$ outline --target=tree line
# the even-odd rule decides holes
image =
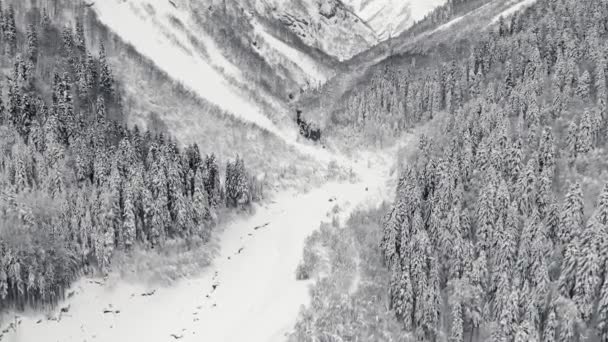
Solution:
[[[164,134],[127,127],[121,106],[120,84],[116,81],[103,44],[95,52],[86,38],[86,30],[79,18],[73,26],[59,27],[47,13],[34,8],[20,31],[16,25],[14,9],[0,9],[0,62],[10,68],[7,85],[3,85],[0,100],[0,308],[55,304],[75,279],[84,273],[108,272],[114,251],[161,247],[168,239],[183,239],[192,243],[208,241],[223,207],[246,207],[261,195],[261,188],[250,176],[242,159],[227,163],[224,182],[216,155],[202,153],[196,144],[180,148],[175,140]]]

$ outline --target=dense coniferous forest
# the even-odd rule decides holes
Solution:
[[[25,17],[27,22],[16,23],[14,9],[10,7],[0,9],[0,58],[7,81],[1,83],[0,110],[0,308],[54,304],[63,297],[64,290],[82,273],[108,272],[113,251],[162,246],[167,239],[183,239],[197,247],[207,241],[223,207],[244,207],[260,196],[261,188],[249,177],[242,158],[227,164],[226,180],[222,183],[218,159],[212,154],[205,156],[196,144],[182,149],[169,136],[127,127],[121,106],[120,84],[116,82],[102,42],[87,42],[83,22],[68,25],[54,21],[45,10],[32,9]]]
[[[469,56],[419,71],[408,70],[403,73],[416,75],[413,82],[392,71],[390,77],[378,80],[389,90],[380,96],[371,93],[359,95],[350,103],[358,121],[399,127],[410,121],[432,120],[436,133],[421,137],[417,153],[400,178],[393,207],[386,215],[381,246],[386,267],[390,270],[389,304],[407,336],[418,340],[441,341],[604,341],[608,339],[608,197],[606,158],[608,119],[606,84],[608,24],[608,4],[602,1],[586,0],[542,0],[507,20],[501,18],[496,27],[471,47]],[[370,108],[365,96],[378,96],[382,106]],[[403,109],[397,112],[388,110],[392,105]]]

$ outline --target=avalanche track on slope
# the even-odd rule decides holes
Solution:
[[[387,186],[389,166],[382,157],[374,157],[372,165],[367,159],[353,165],[360,179],[352,183],[331,182],[307,193],[287,192],[276,195],[272,203],[258,208],[255,215],[230,224],[220,236],[221,253],[211,265],[197,278],[182,281],[170,287],[153,288],[121,282],[108,287],[92,279],[83,279],[73,287],[76,294],[59,307],[70,307],[68,312],[60,314],[60,321],[48,320],[41,315],[18,317],[19,325],[5,336],[11,342],[31,342],[35,341],[64,342],[98,341],[102,342],[129,341],[159,342],[176,340],[185,341],[250,341],[254,342],[283,341],[294,326],[300,307],[308,302],[308,281],[296,281],[295,270],[301,258],[305,238],[319,227],[320,222],[331,220],[334,206],[338,206],[341,223],[357,206],[376,205],[392,193]]]
[[[191,38],[182,28],[187,27],[189,19],[182,9],[172,6],[170,1],[136,0],[105,0],[96,2],[93,7],[100,21],[106,25],[126,42],[132,45],[138,53],[150,59],[157,67],[171,78],[191,90],[198,96],[222,108],[227,114],[245,122],[253,124],[263,130],[270,132],[301,153],[326,163],[336,159],[340,163],[345,160],[336,157],[326,150],[298,142],[298,134],[294,126],[279,127],[263,113],[264,109],[237,87],[229,82],[221,70],[230,77],[242,83],[238,68],[222,56],[213,42],[204,32],[194,32],[205,44],[204,52],[193,43]],[[286,52],[284,47],[282,53],[298,58],[293,51]],[[309,62],[307,68],[313,70]],[[315,75],[323,80],[320,75]]]
[[[263,115],[262,110],[258,105],[239,92],[214,66],[221,68],[231,77],[238,78],[239,74],[238,69],[228,61],[222,58],[220,53],[213,49],[207,52],[210,58],[206,58],[199,47],[194,46],[186,33],[176,28],[178,21],[183,25],[187,20],[182,12],[167,1],[156,1],[153,6],[149,0],[105,0],[96,2],[93,7],[100,21],[109,27],[125,41],[133,46],[139,53],[148,58],[161,70],[165,72],[172,78],[193,91],[199,96],[229,112],[237,118],[247,122],[252,122],[261,128],[287,140],[288,136],[273,123],[267,116]],[[205,35],[201,31],[196,34]]]

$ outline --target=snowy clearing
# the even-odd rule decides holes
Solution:
[[[331,209],[337,204],[341,207],[340,218],[342,222],[357,206],[376,205],[391,195],[387,185],[389,166],[377,159],[373,165],[366,160],[355,165],[361,180],[351,183],[330,182],[305,194],[289,191],[277,195],[271,204],[257,208],[257,213],[250,217],[232,223],[220,236],[221,253],[209,268],[198,278],[182,281],[170,287],[156,288],[119,282],[110,286],[100,284],[94,279],[83,279],[73,287],[76,294],[58,307],[56,315],[60,320],[49,320],[42,315],[19,317],[16,331],[11,330],[5,337],[11,342],[48,341],[55,342],[86,341],[144,341],[148,342],[176,340],[185,341],[283,341],[294,325],[301,306],[308,302],[308,281],[296,281],[295,270],[301,259],[305,238],[318,228],[321,221],[332,221]],[[60,313],[61,308],[70,308],[64,313]]]

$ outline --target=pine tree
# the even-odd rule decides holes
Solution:
[[[112,162],[108,185],[109,187],[109,202],[111,214],[108,215],[113,220],[111,224],[114,232],[113,242],[115,246],[120,248],[124,247],[124,233],[123,228],[120,223],[121,223],[123,214],[123,202],[124,204],[123,191],[124,184],[120,172],[117,159],[112,161]]]
[[[600,338],[600,340],[605,341],[608,337],[608,279],[605,279],[600,292],[599,297],[599,301],[597,311],[597,325],[596,329]]]
[[[591,81],[591,77],[588,71],[586,69],[579,78],[576,93],[582,100],[587,100],[589,97],[590,87]]]
[[[598,241],[602,228],[595,220],[590,220],[587,227],[581,237],[580,252],[576,274],[575,295],[575,301],[584,320],[590,319],[593,310],[594,298],[601,280],[600,276],[601,270]]]
[[[550,308],[548,316],[543,334],[543,338],[542,341],[545,342],[555,342],[556,340],[556,334],[558,327],[558,321],[555,310],[554,308]]]
[[[531,158],[528,163],[524,172],[518,182],[519,192],[520,211],[526,215],[531,215],[534,210],[535,204],[538,196],[537,189],[537,177],[536,173],[538,169],[536,162],[538,161],[534,158]]]
[[[508,296],[508,298],[505,307],[504,307],[500,317],[500,323],[501,335],[503,336],[508,340],[514,339],[518,326],[517,322],[519,318],[518,310],[519,294],[516,290],[512,290]]]
[[[560,229],[560,239],[563,244],[567,244],[572,238],[576,236],[578,237],[583,228],[584,214],[583,197],[581,187],[579,183],[570,184],[564,203],[562,211],[562,217],[561,219],[562,225]]]
[[[560,312],[561,323],[559,333],[558,341],[561,342],[578,341],[578,335],[576,327],[578,322],[578,313],[576,307],[569,303]]]
[[[525,320],[517,326],[517,332],[516,330],[514,341],[517,342],[538,342],[537,333],[534,328],[534,324],[528,320]]]
[[[584,154],[590,151],[593,145],[593,139],[594,133],[593,128],[593,124],[590,112],[586,111],[584,114],[580,124],[577,140],[577,150],[578,154]]]
[[[67,26],[65,26],[62,31],[63,52],[68,61],[69,66],[73,61],[72,52],[73,54],[74,42],[73,31],[71,27]]]
[[[196,172],[194,184],[194,192],[192,197],[194,216],[194,222],[196,231],[206,242],[210,236],[210,232],[207,230],[210,223],[211,216],[210,205],[208,199],[208,195],[205,188],[203,173],[202,169],[201,168]]]
[[[39,51],[38,43],[38,39],[36,29],[34,25],[29,25],[26,35],[27,35],[27,44],[26,53],[27,59],[35,65],[38,59],[38,49]]]
[[[100,48],[99,57],[99,71],[100,69],[99,78],[99,88],[101,93],[108,97],[112,97],[114,93],[114,81],[112,73],[109,65],[106,58],[106,52],[103,43]]]
[[[203,176],[205,187],[208,197],[210,205],[215,208],[219,205],[221,196],[220,189],[220,178],[219,169],[217,164],[215,155],[211,154],[205,158],[205,161],[203,171]]]
[[[441,299],[441,281],[439,271],[439,260],[437,255],[434,255],[430,261],[430,266],[428,283],[424,293],[424,306],[423,304],[424,311],[423,315],[424,329],[428,338],[432,339],[436,338],[438,333],[440,330],[439,324]]]
[[[487,185],[480,195],[478,203],[478,211],[477,218],[478,216],[477,229],[477,240],[480,245],[485,250],[490,246],[493,236],[495,217],[495,210],[493,202],[493,189],[492,185]]]
[[[606,66],[606,62],[604,58],[602,58],[596,67],[596,75],[595,79],[596,93],[596,100],[597,106],[600,112],[600,116],[604,119],[603,120],[601,127],[604,132],[607,124],[608,116],[608,94],[607,90],[605,70]]]
[[[84,71],[86,80],[86,89],[88,93],[92,96],[96,94],[98,81],[98,69],[96,61],[89,52],[86,56],[86,60],[85,64],[86,70]]]
[[[124,201],[124,205],[122,219],[122,229],[124,236],[124,244],[126,249],[131,249],[135,242],[136,238],[136,220],[135,213],[134,196],[134,192],[131,188],[130,182],[125,188]]]
[[[512,60],[508,60],[506,63],[505,68],[505,72],[506,74],[504,83],[507,91],[511,90],[515,85],[515,82],[513,68],[511,61]]]
[[[8,292],[8,276],[6,271],[8,267],[8,266],[4,260],[5,259],[7,254],[6,251],[0,250],[0,252],[2,252],[2,256],[4,256],[5,257],[0,257],[0,300],[4,300],[7,298]],[[0,244],[0,249],[3,247]]]
[[[561,273],[559,277],[559,290],[561,295],[566,298],[571,298],[574,288],[578,265],[578,256],[580,252],[580,244],[578,236],[574,236],[567,245],[564,254],[562,265]]]
[[[86,52],[86,44],[85,37],[84,28],[83,24],[81,20],[77,20],[76,23],[76,29],[74,39],[74,46],[77,48],[80,53],[84,55]]]
[[[85,67],[82,65],[78,65],[77,70],[77,74],[76,76],[78,88],[78,95],[81,101],[86,101],[88,97],[89,93],[88,91],[86,71]]]
[[[568,155],[568,160],[570,164],[573,164],[576,160],[578,153],[579,149],[578,148],[579,144],[578,139],[578,128],[575,122],[571,121],[568,127],[566,142]]]
[[[150,180],[150,185],[147,187],[152,189],[152,200],[151,207],[147,210],[150,214],[149,225],[149,237],[150,241],[153,246],[163,243],[168,227],[170,220],[170,216],[168,206],[169,201],[168,194],[168,184],[165,172],[162,166],[166,164],[165,158],[161,154],[160,159],[149,162],[151,169],[149,174]]]
[[[604,185],[604,186],[600,196],[598,205],[595,214],[594,212],[594,217],[597,222],[605,226],[608,226],[608,183]]]
[[[385,218],[383,225],[383,236],[380,245],[385,265],[389,267],[398,262],[397,240],[398,241],[400,235],[399,229],[400,231],[399,223],[397,220],[396,209],[394,206]]]
[[[17,45],[17,32],[15,22],[15,14],[13,6],[12,7],[12,3],[8,10],[5,14],[4,19],[4,26],[5,26],[3,31],[4,35],[4,40],[9,55],[13,55],[16,53]]]
[[[101,193],[100,198],[101,202],[100,209],[103,216],[100,223],[102,229],[96,241],[96,255],[98,260],[98,264],[102,271],[106,272],[109,266],[112,253],[113,253],[115,244],[115,228],[120,217],[117,214],[117,198],[108,190]]]
[[[400,277],[393,305],[395,311],[397,315],[403,323],[405,331],[412,332],[414,328],[413,318],[414,310],[412,283],[411,285],[409,270],[403,270]]]
[[[450,337],[449,342],[464,342],[463,312],[462,311],[462,307],[461,302],[457,301],[451,305],[451,315],[452,319],[450,333]]]

